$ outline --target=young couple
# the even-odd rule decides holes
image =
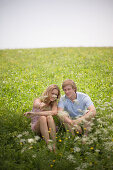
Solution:
[[[95,107],[94,107],[93,103],[88,95],[80,92],[77,92],[77,88],[73,80],[68,79],[63,82],[62,86],[63,92],[64,90],[65,95],[60,98],[60,91],[58,86],[53,84],[49,86],[40,98],[34,100],[32,112],[27,112],[23,115],[30,117],[31,119],[31,126],[32,130],[41,135],[45,140],[48,145],[49,143],[50,136],[53,141],[53,149],[55,152],[56,136],[56,128],[55,123],[53,117],[56,114],[59,118],[64,124],[65,128],[70,130],[74,136],[74,130],[76,130],[80,133],[82,133],[82,130],[80,125],[84,120],[84,128],[88,129],[90,125],[89,123],[95,115],[96,113]],[[57,100],[60,99],[58,105],[57,104]],[[86,131],[87,134],[87,130]]]

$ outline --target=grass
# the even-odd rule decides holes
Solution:
[[[113,48],[47,48],[43,49],[30,49],[0,50],[0,72],[1,70],[0,79],[1,80],[0,103],[0,170],[27,170],[31,169],[36,170],[47,170],[51,169],[58,170],[77,169],[75,170],[89,169],[93,170],[97,169],[107,170],[111,170],[113,166],[112,160],[113,154],[112,150],[113,148],[113,117],[112,113],[113,93],[113,79],[112,81],[113,73]],[[88,94],[93,101],[97,111],[97,115],[95,119],[88,137],[82,136],[77,134],[73,138],[69,132],[65,132],[57,117],[55,117],[56,126],[59,126],[59,130],[57,134],[57,148],[56,155],[48,150],[43,139],[37,140],[34,133],[30,130],[30,120],[23,116],[23,113],[32,109],[33,100],[41,95],[48,85],[53,84],[57,84],[61,90],[61,94],[63,94],[61,87],[62,81],[68,78],[73,79],[77,85],[77,90]],[[33,142],[28,142],[31,138]],[[86,144],[81,144],[84,140]]]

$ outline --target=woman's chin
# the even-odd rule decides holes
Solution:
[[[51,102],[55,101],[55,99],[51,98],[50,100]]]

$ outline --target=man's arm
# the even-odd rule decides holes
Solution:
[[[68,124],[72,125],[72,121],[68,116],[59,114],[59,113],[64,111],[64,109],[60,107],[58,107],[58,116],[64,123],[68,123]]]
[[[95,109],[94,105],[92,105],[88,107],[88,112],[79,118],[75,120],[73,120],[73,123],[79,124],[80,123],[83,121],[90,121],[94,116],[95,118],[96,113],[96,109]]]

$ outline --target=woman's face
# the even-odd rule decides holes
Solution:
[[[53,89],[49,96],[50,100],[50,101],[54,101],[57,100],[58,94],[58,90],[57,89]]]

